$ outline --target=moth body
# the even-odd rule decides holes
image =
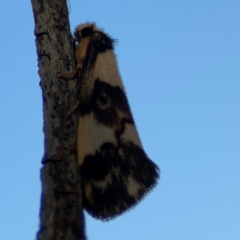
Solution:
[[[88,23],[77,26],[75,36],[77,43],[75,55],[76,61],[76,68],[79,78],[79,100],[78,153],[78,164],[81,172],[83,184],[83,207],[94,217],[103,220],[108,220],[117,216],[136,205],[157,183],[159,176],[159,170],[155,163],[150,160],[143,149],[126,96],[126,94],[118,69],[116,58],[113,51],[114,47],[114,40],[101,30],[98,29],[94,23]]]

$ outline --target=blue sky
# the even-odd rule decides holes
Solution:
[[[144,147],[149,156],[161,169],[161,179],[157,187],[137,207],[107,224],[86,215],[86,231],[89,240],[134,240],[213,240],[240,239],[240,87],[240,1],[205,0],[187,1],[170,0],[110,1],[69,1],[71,30],[84,21],[94,21],[114,38],[119,39],[116,48],[121,75],[127,91],[128,97]],[[0,239],[21,240],[34,239],[39,223],[39,208],[41,188],[39,173],[43,153],[42,112],[42,103],[37,64],[37,58],[33,31],[34,23],[30,1],[17,1],[9,0],[2,3],[0,11],[0,28],[1,32],[0,57],[1,74],[0,103],[1,114],[0,121],[0,184],[1,188],[0,209]]]

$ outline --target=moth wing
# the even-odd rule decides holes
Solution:
[[[86,102],[82,104],[82,116],[80,113],[78,132],[78,146],[79,156],[78,160],[83,180],[83,188],[84,192],[83,201],[84,208],[94,217],[104,220],[111,219],[136,205],[146,194],[150,190],[156,185],[159,175],[158,168],[148,157],[142,147],[134,122],[121,79],[118,72],[116,60],[112,51],[109,50],[101,54],[98,54],[93,70],[87,76],[86,86],[81,88],[87,93]],[[80,94],[84,97],[84,91]],[[89,109],[85,113],[84,109]]]

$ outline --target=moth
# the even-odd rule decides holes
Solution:
[[[79,113],[78,134],[77,151],[78,149],[78,166],[82,177],[83,187],[83,205],[86,211],[95,218],[103,220],[109,220],[132,208],[151,190],[156,186],[160,171],[156,164],[149,159],[142,146],[127,99],[125,90],[118,69],[116,58],[113,51],[115,42],[109,35],[96,27],[95,23],[87,23],[77,26],[74,35],[77,43],[75,51],[76,69],[73,73],[61,76],[68,78],[77,74],[79,81],[79,94],[77,102],[70,114],[77,109]]]

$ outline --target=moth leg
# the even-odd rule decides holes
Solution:
[[[90,38],[84,38],[80,46],[76,48],[75,53],[75,57],[77,60],[76,65],[77,65],[75,70],[71,72],[66,74],[58,73],[58,77],[68,79],[74,78],[76,75],[81,76],[81,75],[83,68],[83,63],[86,57],[89,43],[90,42]]]
[[[72,115],[77,109],[79,107],[80,101],[79,99],[76,103],[67,113],[68,116]]]
[[[79,74],[79,76],[83,68],[83,64],[87,54],[88,48],[90,42],[90,38],[88,37],[89,38],[85,38],[82,40],[80,45],[76,47],[75,55],[76,63],[77,67],[76,65],[76,70]]]
[[[61,78],[69,79],[74,78],[77,74],[78,73],[77,69],[73,70],[72,72],[64,74],[65,73],[58,73],[58,75],[57,76]]]

